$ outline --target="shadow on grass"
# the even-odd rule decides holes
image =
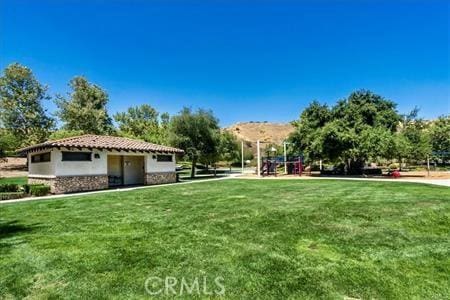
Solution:
[[[16,221],[7,221],[7,222],[0,220],[0,240],[6,238],[23,233],[31,232],[33,229],[33,227],[26,225],[21,224]]]
[[[25,241],[19,238],[21,235],[32,232],[35,228],[35,226],[24,225],[19,223],[15,220],[16,221],[6,221],[0,220],[0,253],[5,254],[6,250],[16,245],[24,243]]]

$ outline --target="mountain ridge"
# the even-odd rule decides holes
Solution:
[[[239,141],[243,141],[247,143],[247,145],[255,149],[257,148],[249,145],[251,144],[256,144],[257,140],[259,140],[264,143],[271,143],[281,145],[289,136],[296,128],[290,123],[283,123],[261,122],[249,121],[251,122],[238,122],[223,129],[233,134]]]

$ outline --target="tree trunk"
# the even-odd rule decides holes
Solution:
[[[195,178],[195,174],[196,164],[197,160],[195,156],[192,160],[191,172],[191,176],[190,176],[191,178]]]
[[[346,167],[344,173],[346,175],[348,175],[350,173],[351,163],[351,159],[347,159],[346,162]]]

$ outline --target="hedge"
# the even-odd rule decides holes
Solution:
[[[29,193],[34,196],[44,196],[50,193],[50,186],[44,185],[29,185]]]
[[[42,186],[45,184],[26,184],[22,185],[22,187],[23,191],[27,194],[30,194],[30,191],[31,187],[36,186]]]
[[[7,200],[23,198],[26,194],[22,192],[8,192],[4,193],[0,193],[0,201],[3,200]]]
[[[46,195],[50,193],[50,187],[46,185],[42,184],[25,184],[20,187],[18,184],[0,184],[0,194],[2,194],[1,200],[5,200],[12,199],[21,198],[26,195],[38,196],[42,196]]]
[[[0,193],[18,192],[19,190],[19,185],[15,184],[0,184]]]

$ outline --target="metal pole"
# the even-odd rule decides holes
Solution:
[[[299,157],[298,162],[298,172],[300,177],[302,174],[302,169],[303,165],[302,167],[301,157]]]
[[[241,144],[241,172],[243,175],[244,171],[244,142],[242,139]]]
[[[284,150],[284,170],[285,176],[288,172],[287,171],[287,159],[286,142],[283,142]]]
[[[261,141],[257,140],[257,174],[259,178],[261,176],[260,172],[261,166],[261,159],[260,155],[261,157],[260,148],[260,142]]]
[[[431,157],[427,156],[427,175],[429,178],[430,174],[430,158]]]

